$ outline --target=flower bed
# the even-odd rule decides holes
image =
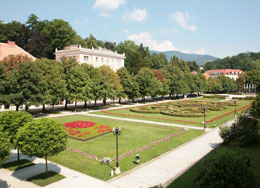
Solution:
[[[80,140],[84,141],[98,137],[111,132],[112,130],[111,126],[104,125],[93,123],[95,122],[83,121],[74,121],[76,122],[72,122],[66,123],[64,124],[65,128],[69,135],[69,137]]]

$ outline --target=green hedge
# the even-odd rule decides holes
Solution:
[[[226,96],[220,95],[206,95],[208,96],[203,96],[203,98],[213,98],[226,99]]]

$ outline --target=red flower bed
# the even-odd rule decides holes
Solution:
[[[97,124],[93,122],[85,121],[76,121],[74,122],[64,123],[65,129],[69,135],[69,137],[80,140],[84,141],[98,137],[111,132],[112,130],[113,129],[109,126],[105,125]]]

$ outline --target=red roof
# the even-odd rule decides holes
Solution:
[[[244,71],[242,71],[238,69],[218,69],[214,70],[207,70],[206,72],[210,74],[214,73],[217,74],[228,75],[239,74],[243,72]]]

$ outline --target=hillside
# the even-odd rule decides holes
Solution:
[[[167,57],[169,61],[172,56],[175,56],[179,58],[184,60],[185,61],[196,61],[198,65],[204,65],[206,62],[211,61],[218,59],[218,58],[213,56],[207,55],[190,54],[184,53],[177,51],[166,51],[162,52],[158,51],[152,51],[152,50],[149,52],[158,54],[160,53],[164,53]]]

